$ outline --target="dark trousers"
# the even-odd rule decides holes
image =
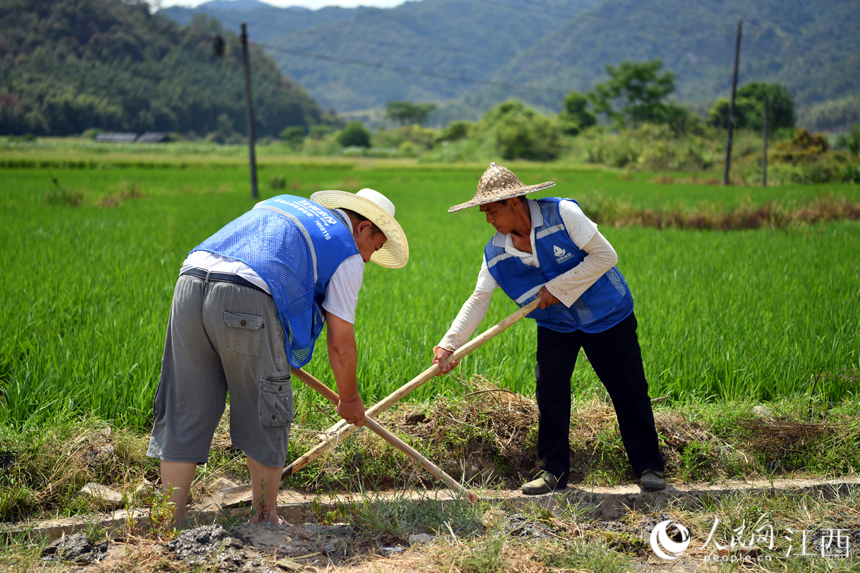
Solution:
[[[584,349],[595,372],[608,391],[615,409],[622,439],[630,462],[637,476],[647,469],[663,471],[665,461],[658,448],[658,440],[636,331],[637,321],[632,314],[619,324],[603,332],[590,334],[579,331],[562,333],[538,326],[536,393],[540,416],[538,439],[538,456],[542,463],[541,468],[566,481],[570,466],[570,452],[569,437],[571,402],[570,380],[580,348]]]

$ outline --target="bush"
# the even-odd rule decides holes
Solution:
[[[496,149],[505,160],[520,159],[547,161],[557,159],[561,152],[561,134],[558,125],[551,119],[526,106],[518,100],[511,99],[488,111],[475,128],[474,136],[488,136],[494,141]]]
[[[384,130],[381,130],[374,135],[372,139],[373,147],[392,148],[399,148],[402,150],[412,150],[405,154],[412,156],[416,155],[422,151],[432,149],[437,138],[438,134],[437,130],[424,128],[416,124],[408,126]],[[404,147],[407,143],[410,145]]]
[[[775,171],[793,182],[815,184],[837,182],[860,182],[860,166],[850,155],[831,150],[826,137],[821,134],[810,134],[805,128],[796,130],[794,137],[789,141],[777,143],[768,157]]]
[[[559,131],[550,119],[542,116],[530,119],[523,115],[516,115],[511,117],[502,125],[498,127],[496,139],[497,146],[503,158],[507,160],[522,159],[542,161],[550,161],[558,158],[561,150]]]
[[[559,120],[561,123],[561,128],[564,133],[571,135],[576,135],[584,129],[597,124],[597,117],[588,107],[589,101],[586,96],[578,92],[571,92],[564,98],[564,108],[559,115]]]
[[[301,148],[305,134],[304,132],[304,128],[300,126],[292,126],[284,129],[280,134],[280,139],[286,143],[291,147],[295,149]]]
[[[741,129],[746,128],[762,132],[764,121],[764,100],[768,98],[768,130],[773,131],[783,128],[794,128],[795,124],[794,98],[786,87],[776,84],[768,84],[760,82],[755,82],[742,87],[738,90],[735,102],[734,129]],[[728,117],[730,109],[730,101],[725,98],[719,98],[709,112],[707,121],[715,127],[726,129],[728,124]]]
[[[332,127],[328,125],[319,124],[311,127],[308,137],[314,140],[320,140],[333,133]]]
[[[474,124],[472,122],[464,121],[452,121],[443,131],[441,137],[442,140],[452,142],[467,138]]]
[[[361,122],[356,120],[349,123],[341,131],[337,136],[337,142],[344,147],[362,147],[367,148],[371,146],[371,133],[365,128]]]
[[[706,137],[689,135],[679,136],[670,125],[662,125],[645,124],[637,129],[627,129],[615,134],[602,134],[596,133],[583,136],[590,140],[585,143],[585,162],[602,164],[620,168],[635,167],[643,170],[700,171],[710,169],[714,164],[714,149]]]

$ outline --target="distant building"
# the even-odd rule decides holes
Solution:
[[[103,142],[126,143],[134,142],[137,138],[137,133],[101,133],[95,136],[95,141]]]
[[[136,142],[154,143],[158,143],[165,142],[169,141],[169,137],[168,133],[164,132],[149,132],[143,134],[136,139]]]
[[[159,143],[169,141],[169,134],[165,132],[151,132],[145,133],[139,136],[135,133],[106,133],[96,134],[95,141],[101,142],[124,143],[138,142],[145,143]]]

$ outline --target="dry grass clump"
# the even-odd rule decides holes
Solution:
[[[379,422],[456,479],[485,484],[503,484],[513,487],[518,486],[522,478],[531,474],[537,463],[536,454],[537,407],[532,401],[520,395],[497,387],[480,375],[468,380],[460,380],[466,391],[460,396],[418,404],[403,401],[378,417]],[[287,483],[309,489],[353,487],[358,483],[366,489],[419,485],[438,486],[437,480],[426,472],[417,470],[418,465],[370,431],[359,431],[316,460],[309,471],[300,472],[288,479]],[[294,425],[290,443],[291,456],[297,456],[317,445],[321,432]]]
[[[481,473],[485,478],[498,477],[521,479],[535,463],[534,455],[538,412],[536,404],[522,395],[499,388],[482,376],[476,374],[466,384],[469,390],[462,401],[437,401],[429,412],[401,410],[395,420],[396,424],[415,438],[435,449],[445,456],[444,464],[471,479]]]
[[[733,230],[768,228],[783,229],[802,224],[828,223],[843,220],[860,220],[860,203],[855,203],[842,196],[827,195],[814,198],[805,205],[793,206],[778,202],[769,202],[757,207],[750,205],[743,205],[728,211],[721,211],[714,207],[688,210],[674,209],[637,209],[626,203],[605,199],[594,204],[594,220],[617,227],[638,226],[662,229],[667,228],[728,231]]]
[[[666,461],[666,472],[673,480],[682,482],[733,477],[752,467],[755,455],[743,451],[711,430],[688,420],[681,412],[655,412],[655,426],[660,437],[660,449]],[[590,485],[611,485],[634,482],[636,478],[629,464],[619,431],[613,406],[609,401],[595,397],[590,400],[574,403],[571,424],[571,439],[572,457],[570,481],[574,483],[582,482]]]
[[[714,176],[708,177],[703,177],[693,176],[681,178],[672,177],[664,174],[665,175],[659,175],[650,180],[651,183],[664,184],[682,184],[701,185],[718,186],[723,184],[724,181]]]
[[[805,450],[811,445],[818,443],[825,439],[833,436],[843,429],[842,424],[822,423],[807,423],[784,419],[742,418],[736,422],[750,434],[746,441],[751,448],[765,454],[770,458],[780,458],[792,453],[798,453]]]
[[[118,185],[109,189],[107,195],[98,200],[97,205],[101,207],[116,207],[124,201],[130,199],[142,198],[146,195],[141,185],[135,182],[120,181]]]
[[[84,421],[67,435],[61,427],[59,432],[50,431],[28,443],[12,444],[4,454],[5,466],[0,476],[0,520],[11,521],[52,513],[72,511],[76,512],[98,509],[77,493],[90,481],[105,485],[119,492],[131,491],[145,479],[157,479],[155,464],[145,457],[146,440],[127,431],[114,430],[106,425]]]

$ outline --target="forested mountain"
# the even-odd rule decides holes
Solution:
[[[273,56],[281,68],[309,89],[320,102],[342,111],[382,107],[390,100],[444,101],[460,97],[479,89],[482,80],[493,80],[495,70],[505,65],[543,36],[563,26],[569,17],[595,5],[600,0],[554,0],[554,4],[564,9],[565,17],[561,19],[555,9],[545,7],[542,2],[526,3],[530,8],[524,12],[503,7],[506,0],[422,0],[387,9],[358,8],[354,9],[327,8],[303,13],[274,8],[262,8],[227,13],[213,10],[206,4],[197,8],[235,27],[245,20],[253,38],[264,43],[264,49]],[[353,64],[302,55],[308,53],[330,58],[385,64],[380,67]],[[525,97],[528,91],[513,87],[512,96]],[[422,71],[427,75],[403,73],[402,69]],[[456,78],[475,79],[477,84]],[[176,8],[165,13],[176,14]],[[281,19],[273,15],[282,12]]]
[[[584,91],[606,78],[605,67],[627,59],[639,61],[660,58],[677,76],[678,98],[705,110],[718,97],[729,96],[737,21],[744,17],[740,83],[760,81],[784,84],[795,94],[800,114],[811,107],[860,93],[860,12],[857,0],[706,0],[695,2],[672,0],[423,0],[388,9],[329,9],[302,11],[266,7],[228,12],[204,5],[196,10],[213,14],[237,30],[239,22],[247,21],[252,34],[276,60],[283,71],[305,86],[322,104],[344,111],[378,108],[393,100],[432,101],[441,104],[438,114],[452,111],[474,118],[497,102],[513,97],[549,110],[560,110],[564,94],[572,89]],[[419,71],[427,75],[406,74],[403,69]],[[382,64],[374,67],[353,62]],[[481,81],[506,85],[485,85]]]
[[[203,135],[214,131],[225,137],[247,131],[241,45],[235,33],[223,31],[220,23],[202,16],[183,29],[167,17],[151,14],[145,2],[113,0],[0,0],[0,134],[78,134],[89,128],[140,132],[149,131],[173,131]],[[257,135],[276,135],[288,126],[310,126],[327,120],[320,106],[295,82],[281,75],[275,63],[256,46],[251,55]],[[219,34],[226,40],[223,56],[217,56],[213,48],[213,39]]]
[[[705,0],[693,3],[680,0],[603,0],[598,6],[544,37],[497,72],[516,82],[541,81],[580,90],[588,89],[605,74],[605,67],[626,60],[662,59],[666,68],[677,73],[678,96],[682,101],[710,103],[718,96],[729,97],[738,19],[744,17],[739,77],[740,84],[756,81],[786,85],[794,93],[798,106],[805,106],[857,94],[860,84],[860,4],[855,0],[767,0],[752,2],[748,0]],[[544,97],[543,104],[557,106],[554,98]]]

